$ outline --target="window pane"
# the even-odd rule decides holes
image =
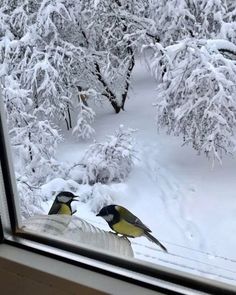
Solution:
[[[116,253],[160,266],[164,266],[235,285],[236,264],[235,243],[235,172],[235,122],[236,114],[235,95],[236,75],[234,33],[225,34],[225,25],[231,28],[236,12],[234,1],[228,1],[226,6],[217,1],[213,1],[205,7],[203,3],[194,5],[186,1],[160,1],[148,0],[122,1],[73,1],[2,1],[0,13],[0,71],[2,94],[7,121],[19,201],[19,210],[24,229],[57,236],[62,233],[63,237],[92,246],[96,245],[104,250],[119,249]],[[94,239],[90,235],[91,231],[95,233]],[[79,227],[81,235],[76,236]],[[115,233],[125,236],[119,238]]]

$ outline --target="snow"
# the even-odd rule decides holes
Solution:
[[[229,156],[223,159],[223,164],[215,163],[214,168],[204,155],[199,156],[190,146],[183,146],[179,138],[157,132],[155,124],[155,109],[153,105],[156,94],[156,84],[143,64],[138,63],[134,70],[132,78],[132,88],[129,93],[129,98],[125,107],[125,111],[117,115],[108,105],[101,108],[95,107],[96,116],[94,125],[96,141],[104,141],[108,134],[113,134],[121,124],[126,128],[135,129],[136,148],[138,152],[133,169],[125,183],[97,184],[93,186],[78,185],[66,187],[81,196],[81,202],[76,203],[77,207],[77,216],[102,229],[109,231],[107,223],[101,218],[95,216],[99,208],[101,199],[106,203],[123,205],[140,218],[152,231],[154,235],[167,247],[169,254],[164,253],[154,244],[143,238],[137,238],[131,241],[134,252],[135,258],[204,276],[233,284],[236,282],[236,254],[235,250],[236,242],[236,194],[235,190],[236,174],[236,159]],[[64,143],[60,145],[57,154],[57,158],[72,164],[80,160],[85,150],[92,142],[75,142],[68,136]],[[44,206],[48,209],[53,201],[54,195]],[[55,180],[59,183],[58,190],[64,185],[63,180]],[[50,189],[46,187],[46,191],[55,190],[55,182]]]
[[[227,40],[223,39],[212,39],[214,40],[209,40],[207,41],[207,45],[208,49],[212,48],[214,50],[226,50],[230,51],[235,54],[236,54],[236,46],[231,42]]]
[[[100,2],[100,0],[94,0],[94,8],[96,9]]]

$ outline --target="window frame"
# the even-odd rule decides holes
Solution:
[[[10,223],[9,225],[4,225],[0,218],[0,243],[3,243],[61,261],[114,278],[142,287],[160,292],[162,294],[189,294],[190,291],[195,292],[202,292],[210,294],[235,294],[236,290],[233,285],[223,283],[169,268],[161,266],[148,264],[141,261],[135,260],[131,263],[129,259],[120,258],[104,252],[78,245],[76,247],[67,243],[60,242],[54,238],[50,239],[36,234],[23,232],[19,227],[18,219],[19,213],[16,196],[16,186],[10,152],[10,146],[7,132],[5,116],[3,112],[4,108],[0,93],[0,145],[1,165],[4,189],[6,197],[7,213]]]

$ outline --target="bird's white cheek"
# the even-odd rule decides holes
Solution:
[[[66,196],[60,196],[57,198],[59,202],[63,203],[67,203],[71,198],[70,198]]]
[[[108,222],[112,221],[113,219],[113,214],[110,214],[102,217]]]

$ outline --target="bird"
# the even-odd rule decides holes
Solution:
[[[75,196],[73,193],[66,191],[62,191],[56,196],[54,201],[48,213],[48,215],[57,214],[73,215],[76,211],[72,211],[71,204],[73,201],[79,201],[74,198],[78,197],[79,196]]]
[[[157,244],[163,251],[168,252],[165,246],[160,243],[155,237],[151,235],[151,231],[147,226],[143,224],[141,220],[124,207],[117,205],[109,205],[104,207],[103,207],[96,216],[99,216],[103,218],[108,224],[113,231],[117,234],[121,234],[126,237],[134,238],[137,237],[144,236],[151,241]]]

